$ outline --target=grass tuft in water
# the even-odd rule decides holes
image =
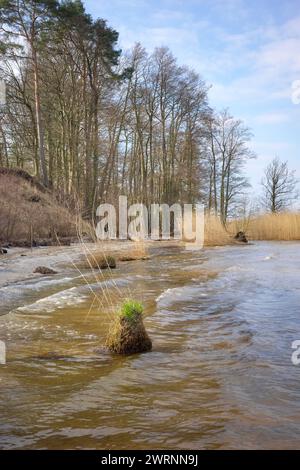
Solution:
[[[124,355],[146,352],[152,350],[152,342],[147,333],[143,321],[143,305],[134,300],[127,299],[123,303],[119,312],[109,331],[106,342],[106,347],[112,352],[117,354]]]

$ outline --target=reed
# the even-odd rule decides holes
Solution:
[[[85,260],[84,267],[94,269],[101,269],[99,270],[108,269],[115,269],[116,267],[116,260],[115,256],[109,253],[105,253],[102,249],[98,251],[92,251],[87,254],[85,254]]]
[[[250,239],[257,240],[291,241],[296,240],[300,240],[300,213],[296,212],[283,212],[285,213],[270,214],[266,214],[250,219],[247,231],[247,234]]]
[[[217,246],[224,246],[232,243],[233,241],[230,233],[228,233],[226,229],[223,225],[220,220],[217,216],[209,215],[205,215],[204,241],[204,245],[208,247]]]
[[[214,215],[207,213],[204,219],[204,247],[224,246],[233,243],[232,237],[231,235],[224,226],[220,220],[220,218]],[[196,219],[194,215],[193,226],[193,230],[195,230]],[[189,242],[184,235],[183,242]],[[185,229],[183,229],[183,233],[185,233]]]

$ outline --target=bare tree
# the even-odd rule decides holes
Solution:
[[[207,147],[206,151],[209,169],[210,181],[208,208],[220,216],[222,223],[225,225],[229,216],[235,213],[240,201],[245,195],[245,190],[250,186],[248,180],[244,176],[243,170],[248,159],[255,158],[255,156],[249,148],[248,143],[251,139],[252,135],[248,127],[246,127],[242,121],[235,119],[229,114],[228,110],[224,110],[208,121],[207,132]]]
[[[281,162],[277,156],[265,169],[265,175],[262,181],[262,184],[264,192],[264,206],[273,213],[276,213],[288,208],[299,196],[297,189],[298,181],[295,176],[295,171],[289,170],[287,162]]]

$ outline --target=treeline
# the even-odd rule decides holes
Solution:
[[[216,112],[209,107],[207,85],[197,73],[187,67],[179,65],[169,49],[162,47],[150,54],[139,44],[124,54],[118,49],[118,33],[109,27],[103,19],[95,20],[87,14],[81,1],[31,0],[18,1],[2,0],[0,4],[1,39],[1,76],[7,85],[7,103],[1,108],[0,125],[0,166],[19,167],[39,177],[46,186],[52,187],[60,194],[63,201],[79,198],[83,204],[87,215],[91,215],[94,207],[101,201],[114,202],[120,194],[126,194],[133,201],[146,202],[205,202],[207,208],[220,216],[223,222],[238,209],[248,184],[243,172],[245,161],[253,156],[247,145],[252,135],[242,122],[232,117],[228,111]]]

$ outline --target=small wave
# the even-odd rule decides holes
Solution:
[[[185,300],[191,299],[195,297],[199,297],[201,294],[199,286],[194,286],[189,285],[185,286],[173,288],[170,288],[166,290],[156,298],[156,303],[160,306],[166,307],[176,302],[181,302]]]
[[[275,257],[276,256],[272,254],[272,255],[267,256],[262,260],[267,261],[274,259]]]
[[[47,278],[49,279],[44,279],[34,283],[30,283],[30,284],[24,287],[29,288],[35,290],[39,290],[45,287],[53,286],[66,283],[73,281],[80,276],[76,276],[75,278],[73,277],[65,277],[58,279],[53,279]]]
[[[10,297],[16,298],[22,296],[22,291],[38,291],[50,287],[74,281],[77,278],[67,277],[56,279],[50,278],[44,279],[39,281],[31,282],[18,283],[5,286],[1,288],[1,292],[5,298],[9,300]]]
[[[161,294],[156,298],[156,302],[158,303],[165,298],[172,292],[175,290],[176,290],[176,288],[174,289],[168,288],[170,289],[168,289]]]
[[[225,269],[226,272],[238,272],[243,271],[246,269],[238,265],[234,265],[232,266],[231,266]]]
[[[20,307],[15,310],[18,312],[26,313],[30,313],[41,312],[50,313],[54,311],[65,307],[72,306],[82,303],[88,298],[88,295],[80,292],[77,287],[72,287],[72,288],[62,291],[44,298],[38,300],[32,304]]]

